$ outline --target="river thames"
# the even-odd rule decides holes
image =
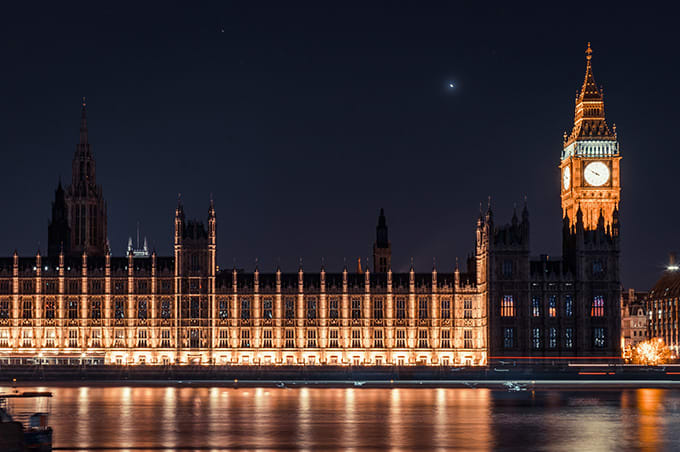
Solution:
[[[636,389],[585,391],[541,391],[509,392],[484,389],[447,389],[297,388],[163,387],[121,386],[62,387],[33,387],[24,389],[53,391],[50,423],[54,430],[54,447],[63,450],[174,450],[267,449],[331,450],[345,448],[357,450],[374,449],[415,450],[435,449],[486,450],[672,450],[680,447],[680,391],[661,389]],[[5,386],[0,392],[12,390]]]

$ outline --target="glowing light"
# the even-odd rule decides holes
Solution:
[[[668,265],[667,268],[668,271],[678,271],[676,270],[680,269],[680,266],[676,265]]]
[[[638,364],[652,366],[667,363],[670,359],[670,350],[664,343],[663,339],[659,338],[655,338],[639,343],[636,347],[632,349],[632,355],[631,359],[633,363]]]

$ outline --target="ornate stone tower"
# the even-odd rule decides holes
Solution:
[[[52,216],[48,228],[48,256],[53,257],[57,257],[62,250],[66,254],[70,254],[71,250],[71,230],[68,221],[68,209],[65,197],[65,193],[60,180],[57,188],[55,191],[55,199],[52,204]]]
[[[386,222],[386,218],[384,214],[384,209],[381,208],[376,229],[376,240],[373,247],[373,268],[375,273],[387,273],[391,268],[391,244],[388,238],[388,228]]]
[[[68,220],[71,232],[70,251],[71,256],[81,256],[85,253],[90,256],[102,256],[106,255],[107,229],[107,209],[103,196],[102,187],[96,183],[96,168],[91,146],[88,141],[88,135],[85,100],[83,97],[80,130],[80,139],[77,145],[72,164],[72,182],[66,191],[65,198],[68,211]]]
[[[596,85],[592,68],[592,52],[589,42],[586,52],[586,74],[580,93],[576,99],[574,125],[570,135],[565,134],[563,151],[560,164],[561,176],[561,199],[563,215],[570,219],[572,227],[575,224],[579,207],[582,213],[584,230],[596,230],[601,212],[606,227],[611,227],[615,211],[620,200],[621,183],[620,178],[620,156],[615,125],[611,131],[605,119],[603,90]]]

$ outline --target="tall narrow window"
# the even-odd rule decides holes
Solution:
[[[338,311],[339,311],[338,307],[339,303],[338,298],[331,298],[329,302],[329,318],[332,319],[337,319],[339,316]]]
[[[549,317],[553,317],[553,318],[557,316],[557,299],[556,295],[551,295],[549,298],[549,304],[548,309],[549,313]]]
[[[114,315],[115,319],[124,319],[125,317],[125,303],[123,299],[116,299],[114,303],[115,312]]]
[[[140,329],[139,328],[138,333],[137,347],[144,348],[148,347],[147,346],[147,333],[146,329]]]
[[[290,320],[295,318],[295,302],[293,298],[288,296],[285,300],[285,318]]]
[[[501,302],[501,317],[515,317],[515,308],[514,297],[511,295],[504,295]]]
[[[56,304],[55,300],[52,298],[50,298],[45,301],[45,318],[48,319],[55,319]],[[0,301],[0,318],[2,318],[2,301]]]
[[[376,320],[382,320],[383,318],[384,311],[383,310],[383,299],[381,298],[375,298],[373,301],[373,319]]]
[[[241,303],[241,319],[244,320],[249,320],[251,316],[250,305],[250,299],[248,298],[242,298]],[[248,330],[243,330],[246,331]]]
[[[373,330],[373,347],[376,348],[383,348],[383,333],[382,329],[378,328],[377,328]]]
[[[473,335],[472,330],[468,329],[464,329],[464,348],[467,349],[472,349],[473,347]]]
[[[294,329],[290,328],[289,328],[285,330],[285,347],[288,348],[295,348],[295,333]]]
[[[595,348],[604,348],[606,344],[605,329],[601,327],[596,327],[593,331],[593,339],[594,343],[593,344]]]
[[[307,329],[307,336],[306,347],[309,348],[316,348],[317,346],[317,339],[316,330],[314,329]]]
[[[9,300],[5,299],[1,300],[0,301],[0,319],[6,319],[10,318],[10,304]]]
[[[566,295],[564,300],[565,306],[565,316],[568,317],[572,317],[573,315],[573,299],[572,295]]]
[[[429,317],[428,308],[428,299],[425,297],[421,297],[418,301],[418,318],[421,319],[426,319]]]
[[[537,350],[541,349],[541,329],[539,328],[532,328],[532,349]]]
[[[535,317],[539,317],[541,314],[541,302],[540,297],[536,296],[535,296],[533,297],[532,298],[532,316]]]
[[[567,349],[572,349],[573,347],[573,328],[567,328],[565,329],[564,342],[564,347]]]
[[[219,308],[218,313],[219,319],[220,319],[224,320],[229,318],[229,299],[225,297],[226,298],[220,298],[219,301]]]
[[[352,319],[360,319],[361,317],[361,299],[359,298],[353,298],[351,302],[352,304],[352,311],[351,313]]]
[[[472,319],[473,317],[472,300],[470,299],[465,299],[464,302],[464,319]]]
[[[32,306],[32,300],[28,299],[24,299],[23,302],[23,313],[22,317],[25,319],[30,319],[33,317]]]
[[[71,319],[77,319],[78,317],[78,304],[79,304],[77,299],[69,299],[68,304],[68,318]]]
[[[74,348],[78,347],[78,330],[76,329],[70,329],[68,332],[68,347],[70,348]]]
[[[418,348],[429,348],[428,331],[425,329],[422,329],[418,330]]]
[[[557,333],[557,329],[553,327],[551,327],[550,329],[549,327],[548,342],[548,348],[553,349],[557,348],[557,339],[558,335]]]
[[[263,318],[266,319],[272,319],[273,317],[273,302],[271,298],[264,298],[263,303]]]
[[[316,298],[309,298],[305,301],[307,301],[307,310],[306,308],[307,319],[312,320],[316,319],[317,317],[317,303]]]
[[[161,300],[161,310],[160,315],[161,319],[169,319],[170,317],[171,311],[170,304],[170,300],[166,299],[162,299],[164,300]]]
[[[219,348],[228,348],[229,346],[229,330],[225,328],[221,328],[219,331],[219,339],[218,344]]]
[[[591,310],[591,317],[604,317],[605,313],[604,312],[604,297],[598,295],[593,298],[593,300]]]
[[[248,329],[242,329],[241,332],[241,348],[250,348],[251,344],[250,339],[250,330]]]
[[[507,259],[503,261],[502,267],[503,277],[506,278],[511,278],[513,274],[513,264],[512,260],[508,259]]]
[[[161,331],[161,340],[160,347],[163,348],[167,348],[171,347],[171,333],[169,329],[164,329],[162,330]]]
[[[195,319],[200,318],[200,303],[198,297],[191,297],[190,300],[190,318]]]
[[[262,347],[267,348],[271,348],[272,346],[272,335],[273,337],[272,330],[269,328],[263,330],[263,340]]]
[[[403,329],[398,329],[396,332],[396,347],[399,348],[406,348],[406,331]]]
[[[360,348],[361,346],[361,331],[358,329],[353,329],[351,333],[351,347],[354,348]]]
[[[329,347],[332,348],[338,348],[339,346],[339,330],[334,328],[329,330]]]
[[[97,320],[101,319],[101,301],[98,299],[94,299],[91,304],[90,315],[92,319]]]
[[[506,349],[510,349],[514,347],[514,339],[515,335],[514,332],[514,328],[510,327],[507,327],[503,329],[503,340],[504,348]]]
[[[442,298],[441,300],[440,311],[440,315],[443,320],[450,319],[451,315],[450,303],[450,299],[448,298]]]
[[[147,301],[144,299],[138,301],[137,311],[137,315],[139,320],[146,320],[147,318],[148,313],[147,308]]]
[[[442,329],[441,332],[441,342],[440,344],[441,348],[451,348],[450,335],[451,331],[447,329]]]
[[[405,319],[406,317],[406,301],[404,297],[398,297],[396,300],[396,318],[399,319]]]

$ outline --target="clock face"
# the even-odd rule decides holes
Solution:
[[[568,190],[570,186],[570,180],[571,176],[570,171],[570,167],[566,166],[563,171],[563,184],[564,190]]]
[[[605,163],[601,162],[592,162],[587,165],[584,170],[584,176],[585,180],[589,185],[594,186],[601,186],[608,182],[610,176],[610,172],[609,168]]]

